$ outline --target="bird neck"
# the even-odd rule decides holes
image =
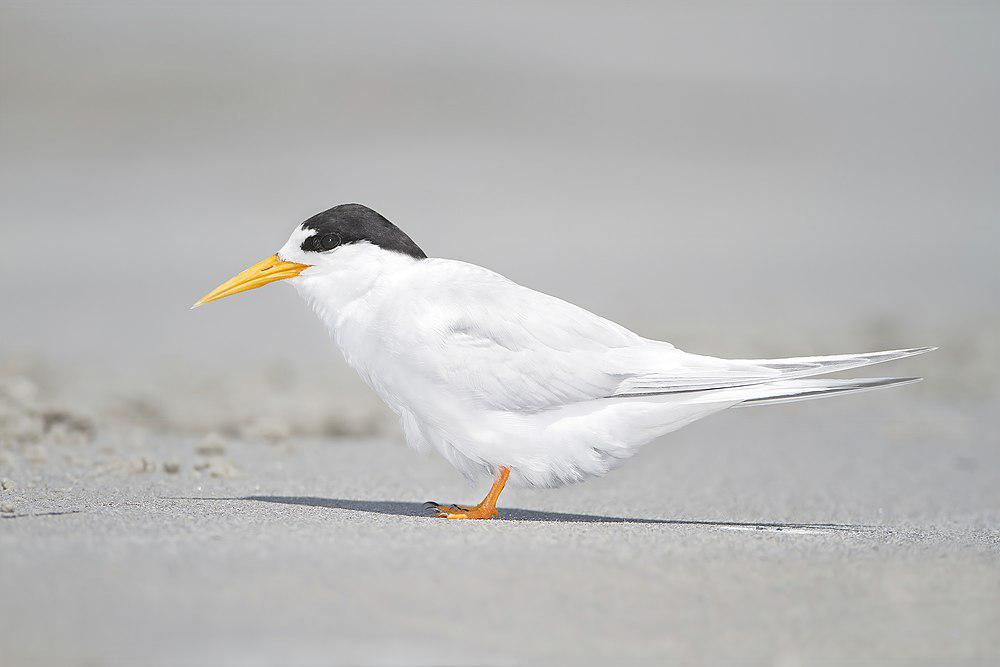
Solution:
[[[359,243],[344,247],[337,254],[336,261],[326,265],[315,265],[290,281],[310,306],[331,330],[337,329],[341,319],[354,305],[364,301],[395,275],[412,267],[419,259],[367,243]]]

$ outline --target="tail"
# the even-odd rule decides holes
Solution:
[[[923,378],[912,377],[908,378],[823,379],[810,379],[781,381],[742,388],[748,396],[738,406],[752,406],[791,402],[865,391],[886,387],[897,386],[919,382]]]

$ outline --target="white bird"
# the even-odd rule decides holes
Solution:
[[[533,487],[554,487],[605,475],[648,442],[706,416],[734,406],[761,405],[816,398],[914,382],[921,378],[817,379],[813,376],[902,358],[935,349],[928,347],[859,354],[772,359],[725,359],[686,353],[665,342],[648,339],[573,304],[522,286],[485,268],[460,261],[428,257],[406,234],[377,212],[358,204],[342,204],[314,216],[297,227],[281,250],[206,294],[195,306],[283,279],[292,284],[330,330],[347,362],[399,417],[406,441],[417,450],[435,449],[468,478],[491,477],[495,483],[484,500],[473,507],[428,503],[432,514],[452,519],[496,518],[496,501],[506,482]]]

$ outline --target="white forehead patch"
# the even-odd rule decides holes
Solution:
[[[311,229],[305,229],[299,224],[294,230],[287,241],[277,253],[280,259],[287,261],[294,261],[301,260],[306,254],[301,248],[304,241],[317,233],[317,230]]]

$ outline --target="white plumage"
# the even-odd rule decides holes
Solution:
[[[407,443],[419,449],[435,449],[467,477],[495,476],[501,467],[509,468],[511,483],[547,488],[606,474],[651,440],[705,416],[733,406],[781,402],[898,384],[916,379],[822,380],[803,378],[914,355],[933,347],[866,354],[767,360],[728,360],[686,353],[667,343],[646,339],[617,324],[557,298],[528,289],[482,267],[458,261],[416,258],[363,240],[341,245],[328,252],[305,252],[302,247],[315,230],[301,226],[277,254],[281,260],[310,266],[289,280],[329,328],[348,362],[400,418]]]

